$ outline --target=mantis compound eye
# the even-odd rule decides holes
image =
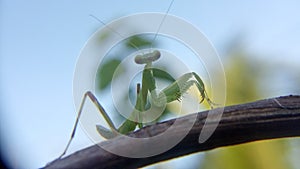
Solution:
[[[146,64],[150,62],[153,62],[159,59],[161,54],[160,53],[158,50],[154,50],[153,52],[142,55],[137,55],[135,58],[135,62],[138,64]]]

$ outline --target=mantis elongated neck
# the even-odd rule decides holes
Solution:
[[[147,62],[145,66],[145,70],[147,68],[151,68],[152,66],[152,62]]]

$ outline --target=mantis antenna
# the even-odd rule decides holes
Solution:
[[[167,10],[167,11],[164,16],[162,20],[163,21],[161,21],[156,33],[155,34],[155,35],[151,43],[151,49],[153,44],[153,43],[156,39],[159,32],[164,21],[165,21],[166,17],[168,14],[170,10],[172,5],[173,5],[174,0],[172,0]]]
[[[114,29],[112,28],[101,20],[95,16],[91,14],[89,16],[93,17],[94,19],[98,21],[105,26],[107,26],[107,28],[116,34],[123,38],[126,38],[124,36]],[[134,44],[135,43],[130,42],[129,41],[130,45],[131,45],[138,50],[140,49]]]
[[[162,25],[164,22],[174,2],[174,0],[172,0],[163,18],[162,19],[162,20],[159,25],[157,30],[151,42],[150,50],[151,48],[152,50],[153,45],[153,41],[154,43],[160,30]],[[91,14],[89,16],[93,17],[96,20],[105,26],[113,32],[123,38],[126,38],[123,35],[114,29],[112,28],[104,22],[97,17]],[[131,45],[138,50],[140,50],[134,43],[130,42],[129,41],[130,45]]]

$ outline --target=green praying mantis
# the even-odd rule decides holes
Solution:
[[[128,119],[123,122],[120,127],[116,128],[112,121],[101,104],[99,102],[96,97],[91,91],[87,91],[84,95],[80,105],[75,123],[69,140],[66,147],[63,152],[58,158],[59,159],[64,156],[67,151],[70,144],[74,137],[83,108],[87,98],[89,98],[95,105],[99,111],[106,121],[110,129],[108,129],[101,125],[96,125],[96,129],[100,135],[107,139],[113,138],[121,134],[127,134],[132,131],[134,131],[137,127],[142,128],[144,124],[143,123],[143,117],[147,109],[147,105],[149,102],[153,105],[157,107],[164,107],[168,103],[172,102],[176,100],[180,101],[181,97],[188,91],[191,86],[195,85],[200,93],[201,97],[199,104],[201,104],[205,99],[212,109],[214,104],[210,99],[207,94],[204,83],[200,77],[194,72],[187,73],[183,75],[176,80],[171,84],[157,93],[156,87],[156,83],[154,75],[154,69],[151,64],[156,61],[161,57],[161,53],[157,50],[154,51],[140,55],[135,56],[135,63],[145,65],[142,74],[142,82],[137,84],[137,95],[136,99],[135,108]],[[172,0],[167,11],[165,17],[168,13],[170,8],[174,0]],[[95,18],[103,24],[105,25],[100,19]],[[120,35],[117,31],[111,30],[115,32]],[[153,42],[157,35],[156,33]],[[165,18],[164,16],[162,23]],[[160,26],[157,32],[158,33]]]
[[[128,119],[117,128],[115,126],[103,107],[92,92],[88,91],[84,94],[78,113],[76,121],[69,141],[65,149],[60,158],[65,154],[75,134],[76,130],[79,120],[81,114],[85,103],[87,98],[90,98],[106,121],[110,129],[108,129],[101,125],[96,125],[96,129],[100,135],[107,139],[113,138],[121,134],[127,134],[130,132],[135,130],[137,126],[142,129],[144,123],[141,123],[143,117],[143,113],[146,109],[147,100],[150,100],[151,104],[153,104],[158,107],[162,107],[166,104],[176,100],[180,101],[181,96],[192,86],[195,85],[200,93],[201,97],[199,104],[201,104],[205,99],[212,109],[214,104],[210,99],[207,94],[204,83],[199,76],[194,72],[187,73],[183,75],[177,80],[162,90],[158,94],[156,91],[156,85],[155,78],[153,72],[152,63],[158,60],[161,56],[160,52],[157,49],[152,52],[141,55],[137,55],[135,58],[135,64],[145,64],[144,68],[142,72],[142,81],[141,85],[137,83],[137,94],[135,108]],[[134,121],[129,119],[134,119]]]

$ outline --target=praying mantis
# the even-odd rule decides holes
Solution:
[[[138,64],[144,65],[144,68],[142,72],[142,82],[137,84],[136,99],[135,108],[130,115],[130,118],[126,119],[117,129],[112,121],[103,107],[97,99],[95,95],[90,91],[85,92],[79,108],[77,116],[71,136],[65,149],[61,155],[57,158],[59,159],[64,156],[76,132],[76,129],[85,103],[87,98],[91,100],[104,118],[108,125],[109,129],[106,128],[100,124],[96,125],[96,129],[98,133],[106,139],[110,139],[122,134],[126,135],[130,132],[135,130],[137,126],[140,128],[144,127],[142,122],[144,114],[142,114],[146,112],[148,103],[157,107],[164,107],[168,103],[172,102],[176,100],[180,101],[181,97],[189,90],[191,86],[195,85],[201,96],[199,103],[200,105],[205,99],[212,109],[214,104],[208,96],[203,82],[199,75],[194,72],[187,73],[183,75],[176,80],[171,84],[157,93],[156,87],[156,83],[154,75],[154,68],[152,67],[152,63],[160,59],[161,53],[157,50],[153,51],[140,55],[135,56],[135,63]],[[156,34],[154,39],[156,38],[157,34]],[[172,4],[174,0],[172,0]]]
[[[157,49],[152,52],[141,55],[137,55],[135,58],[135,64],[145,64],[144,68],[142,72],[142,85],[137,84],[137,96],[136,101],[135,108],[131,114],[131,119],[135,119],[135,122],[127,118],[118,129],[115,126],[103,107],[99,102],[96,97],[91,91],[87,91],[84,95],[80,106],[75,124],[69,141],[65,150],[59,158],[61,158],[66,152],[75,134],[77,125],[79,121],[80,116],[83,110],[84,105],[86,98],[90,98],[106,121],[110,129],[105,128],[101,125],[96,125],[96,129],[100,135],[107,139],[113,138],[121,134],[126,134],[130,132],[135,130],[137,126],[142,129],[144,123],[140,123],[142,116],[142,114],[146,109],[147,100],[149,99],[151,103],[158,107],[162,107],[166,104],[176,100],[180,101],[181,96],[192,86],[195,85],[200,93],[201,97],[199,104],[201,104],[205,99],[212,109],[214,104],[210,99],[207,94],[204,83],[200,77],[194,72],[187,73],[183,75],[177,80],[162,90],[158,94],[156,91],[156,84],[155,79],[153,73],[152,63],[158,60],[161,56],[160,52]]]

